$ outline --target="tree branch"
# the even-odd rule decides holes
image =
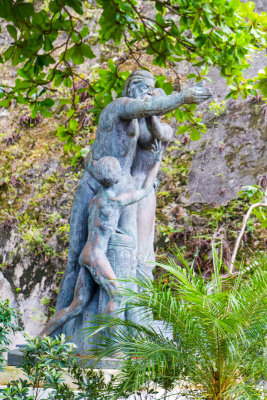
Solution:
[[[229,268],[229,273],[232,274],[234,270],[234,265],[238,249],[240,245],[241,240],[245,230],[247,222],[253,209],[257,207],[267,207],[267,190],[266,188],[265,194],[265,198],[263,202],[259,202],[251,205],[243,218],[242,226],[239,234],[235,243],[235,244],[231,260]]]

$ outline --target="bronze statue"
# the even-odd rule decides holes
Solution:
[[[95,140],[88,158],[86,168],[80,182],[72,207],[70,226],[70,240],[68,264],[58,296],[56,311],[69,307],[74,298],[74,293],[81,266],[79,259],[88,237],[88,204],[101,188],[94,164],[104,157],[114,157],[119,162],[121,170],[120,184],[124,191],[139,189],[153,166],[154,160],[150,150],[155,139],[161,140],[163,148],[167,146],[172,134],[172,128],[161,122],[159,117],[177,108],[183,104],[200,103],[210,98],[211,94],[208,89],[197,85],[182,92],[166,95],[163,90],[155,89],[155,79],[151,73],[143,70],[139,70],[132,73],[126,81],[123,96],[111,102],[101,113]],[[148,196],[137,203],[131,204],[120,209],[116,231],[124,235],[132,241],[132,247],[135,251],[137,259],[137,274],[145,274],[151,276],[153,265],[145,262],[154,260],[153,248],[155,207],[155,195],[152,191]],[[79,332],[90,318],[90,314],[97,314],[104,311],[101,288],[96,282],[89,269],[83,269],[84,280],[86,288],[86,302],[82,314],[66,323],[63,328],[63,332],[74,340],[80,347],[84,347],[79,338]]]

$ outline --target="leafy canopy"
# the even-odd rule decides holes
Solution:
[[[81,0],[49,0],[43,7],[27,0],[0,0],[0,19],[7,24],[1,24],[11,39],[11,43],[0,55],[0,63],[10,63],[17,68],[18,76],[13,86],[2,85],[0,89],[0,106],[9,107],[13,99],[19,104],[29,104],[34,118],[39,111],[45,116],[49,117],[55,102],[53,94],[62,86],[72,91],[73,95],[71,99],[61,98],[61,104],[69,104],[66,129],[58,133],[62,140],[66,142],[66,150],[70,150],[74,144],[73,137],[79,126],[74,123],[69,127],[69,121],[74,119],[79,97],[75,88],[75,80],[82,78],[94,103],[93,113],[98,115],[104,106],[112,100],[112,90],[117,96],[121,95],[124,81],[129,73],[123,65],[131,58],[141,67],[145,67],[139,62],[139,54],[146,54],[152,56],[154,65],[171,68],[175,71],[175,66],[182,61],[190,62],[195,68],[195,73],[188,74],[187,78],[199,81],[205,77],[210,67],[217,67],[227,82],[230,96],[235,98],[239,95],[245,97],[249,94],[256,95],[256,89],[261,90],[262,94],[267,98],[267,69],[261,71],[256,79],[246,79],[243,74],[249,66],[248,58],[251,54],[266,49],[267,27],[267,13],[254,13],[254,2],[243,3],[237,0],[151,0],[149,17],[143,10],[146,2],[133,0],[97,0],[94,12],[101,13],[96,39],[92,40],[94,33],[89,30],[90,17],[88,11],[92,6]],[[118,58],[108,60],[106,69],[97,68],[97,73],[88,79],[80,74],[78,67],[88,59],[95,59],[93,42],[104,44],[114,43]],[[180,133],[189,131],[193,140],[198,140],[201,132],[205,132],[206,128],[203,124],[200,117],[194,114],[195,106],[185,106],[174,112],[175,116],[180,123]],[[173,90],[172,84],[166,81],[165,76],[159,75],[156,84],[170,94]]]

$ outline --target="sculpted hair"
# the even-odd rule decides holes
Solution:
[[[120,177],[122,173],[119,161],[116,158],[107,156],[102,158],[97,161],[96,162],[94,168],[94,175],[100,184],[106,187],[108,187],[118,182]]]
[[[132,81],[139,82],[143,80],[145,78],[151,79],[154,81],[156,81],[155,77],[148,71],[144,70],[137,70],[133,72],[132,73],[127,79],[125,83],[124,89],[122,95],[124,97],[129,97],[129,88]]]

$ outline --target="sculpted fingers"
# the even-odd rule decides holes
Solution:
[[[162,141],[160,140],[158,141],[157,142],[157,150],[158,152],[162,152],[163,150],[162,145]]]
[[[194,87],[193,87],[184,91],[184,103],[188,104],[197,103],[197,104],[202,102],[210,98],[212,95],[209,89],[203,87],[199,85]]]
[[[198,100],[200,102],[204,101],[211,97],[212,95],[208,88],[204,88],[199,86],[195,88],[195,92],[196,100]]]
[[[154,144],[152,146],[152,150],[151,150],[155,158],[155,161],[157,161],[161,162],[161,160],[163,149],[162,145],[160,140],[155,139]]]
[[[161,142],[162,141],[155,139],[155,147],[157,152],[160,150],[161,146]]]
[[[153,144],[152,145],[152,151],[151,149],[152,153],[153,153],[157,152],[159,147],[159,143],[162,143],[159,141],[159,142],[157,141],[159,140],[155,139]]]
[[[159,152],[162,146],[161,144],[161,140],[155,139],[154,138],[154,143],[152,145],[152,151],[151,149],[152,153],[154,153]]]

